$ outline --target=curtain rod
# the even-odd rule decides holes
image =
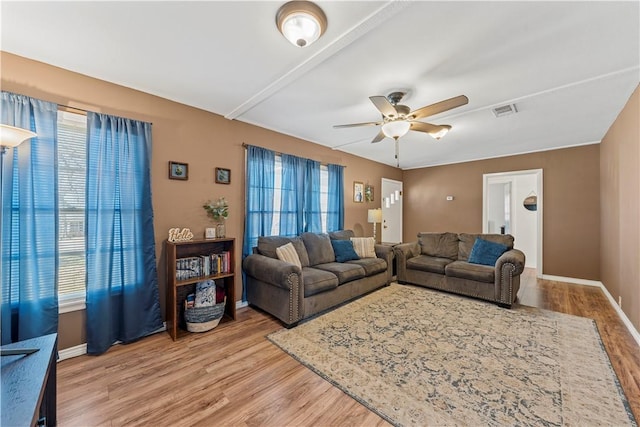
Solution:
[[[272,151],[277,155],[291,155],[293,154],[278,152],[280,151],[275,151],[267,148],[254,145],[253,146],[265,149]],[[245,150],[252,144],[242,143],[242,144]],[[323,166],[326,166],[330,164],[325,162],[321,162],[319,163]],[[345,168],[348,166],[337,164],[339,166]],[[296,156],[299,157],[301,156]]]
[[[82,114],[86,115],[86,113],[90,112],[95,113],[95,111],[92,111],[76,107],[73,107],[65,105],[57,104],[58,105],[58,109],[69,112],[78,114]],[[153,122],[146,122],[152,125],[153,125]],[[119,117],[126,118],[119,115],[116,117]],[[137,121],[145,122],[144,120],[139,120]],[[98,113],[101,114],[107,114],[105,113]],[[136,119],[130,119],[133,120],[138,120]]]

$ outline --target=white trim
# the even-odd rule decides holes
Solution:
[[[536,278],[543,278],[543,209],[544,211],[543,202],[544,198],[543,193],[543,169],[527,169],[529,170],[510,171],[504,172],[483,174],[483,188],[482,227],[483,233],[486,233],[488,229],[487,224],[488,213],[487,198],[489,180],[492,178],[503,178],[505,182],[509,180],[515,176],[532,175],[536,176],[537,205],[536,218],[537,222],[536,251]]]
[[[61,299],[59,302],[59,314],[62,314],[75,311],[84,310],[86,309],[86,299],[85,294],[81,296]]]
[[[84,355],[87,353],[87,344],[85,343],[76,346],[60,350],[58,352],[59,357],[58,362],[71,358]]]
[[[236,309],[238,309],[243,308],[248,306],[248,301],[236,301]]]
[[[590,280],[548,275],[543,275],[542,279],[548,280],[572,283],[581,285],[599,287],[603,292],[627,328],[638,345],[640,346],[640,334],[627,316],[622,310],[608,290],[602,282]]]
[[[545,280],[557,281],[576,284],[590,286],[601,287],[605,286],[599,281],[567,277],[551,275],[543,274],[541,278]]]

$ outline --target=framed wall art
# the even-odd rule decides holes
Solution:
[[[178,163],[180,162],[169,161],[169,179],[184,180],[188,180],[188,163]]]
[[[230,169],[220,168],[216,167],[215,170],[215,181],[216,183],[225,184],[230,184],[230,176],[231,172]]]
[[[353,201],[357,203],[362,203],[364,199],[364,183],[355,181],[354,183],[353,192],[354,190],[353,197]]]
[[[374,188],[372,185],[366,184],[365,187],[364,193],[364,197],[366,202],[373,202],[374,200]]]

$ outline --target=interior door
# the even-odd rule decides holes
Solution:
[[[402,242],[402,228],[403,206],[403,183],[400,181],[382,178],[381,185],[382,224],[381,241],[385,243],[398,243]]]

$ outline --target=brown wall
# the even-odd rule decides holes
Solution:
[[[601,235],[602,248],[600,258],[601,280],[614,299],[622,298],[622,309],[633,324],[640,331],[640,85],[634,92],[624,108],[601,142],[601,155],[600,159]]]
[[[371,235],[371,226],[367,222],[367,208],[379,207],[381,177],[402,180],[401,170],[308,142],[240,122],[227,120],[218,115],[110,83],[2,52],[1,57],[1,89],[65,105],[144,121],[153,122],[152,186],[155,223],[156,246],[161,302],[164,311],[165,295],[164,258],[163,243],[170,227],[190,227],[196,236],[203,236],[204,229],[212,224],[201,205],[209,199],[225,196],[230,203],[230,216],[227,222],[227,236],[236,237],[237,254],[241,253],[244,206],[244,143],[260,146],[321,161],[345,165],[345,228],[351,228],[359,235]],[[84,338],[84,316],[79,313],[67,313],[60,316],[60,349],[82,344]],[[373,203],[352,203],[352,183],[356,180],[373,184],[376,192]],[[168,164],[170,160],[189,163],[189,181],[168,180]],[[231,168],[231,185],[214,184],[214,167]],[[236,295],[241,298],[242,285],[239,274],[236,283]],[[240,271],[241,256],[236,256],[236,272]]]
[[[599,280],[600,232],[599,144],[443,166],[404,171],[404,241],[415,241],[419,231],[445,231],[478,233],[482,231],[483,174],[535,169],[543,169],[543,274],[594,280]],[[446,195],[453,195],[455,199],[451,203],[445,200]]]

